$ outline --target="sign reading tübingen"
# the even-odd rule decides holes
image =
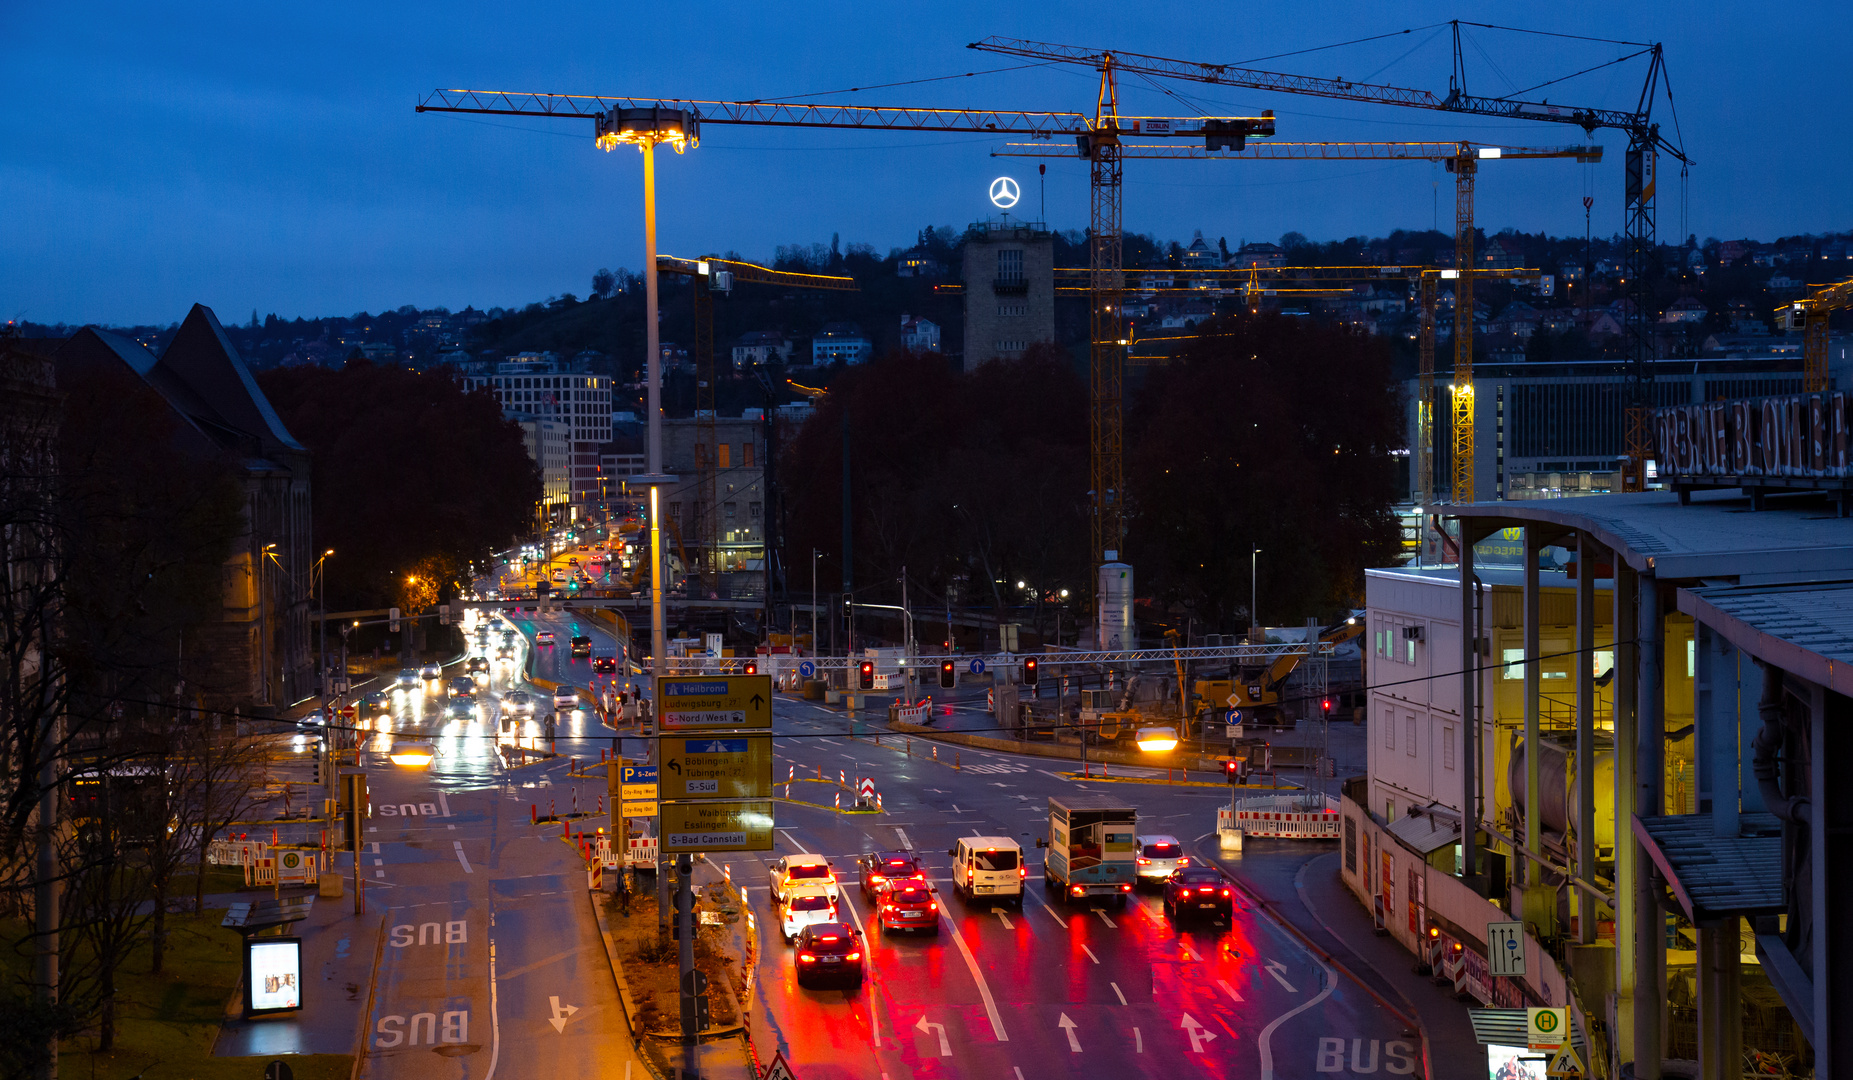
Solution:
[[[664,676],[660,681],[658,704],[662,728],[668,731],[691,730],[769,729],[771,725],[772,688],[770,675],[734,675],[730,676]]]
[[[666,853],[681,852],[754,851],[773,850],[773,810],[771,800],[747,800],[732,802],[712,801],[660,804],[661,850]]]

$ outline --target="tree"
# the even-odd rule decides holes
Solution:
[[[602,268],[593,274],[591,286],[592,295],[598,299],[605,299],[610,297],[616,288],[617,284],[616,276],[608,269]]]
[[[1247,555],[1251,543],[1266,551],[1261,580],[1266,611],[1312,615],[1359,605],[1365,568],[1387,563],[1395,553],[1398,532],[1390,510],[1395,494],[1390,454],[1402,445],[1400,394],[1391,378],[1389,349],[1377,339],[1335,327],[1308,325],[1282,316],[1243,316],[1209,321],[1176,362],[1155,369],[1128,416],[1126,469],[1130,516],[1127,549],[1141,573],[1140,587],[1168,610],[1193,615],[1200,625],[1236,628],[1254,609]]]
[[[425,567],[443,575],[442,594],[448,596],[459,573],[528,529],[543,491],[538,469],[526,449],[519,425],[503,417],[499,403],[487,391],[468,392],[445,371],[418,373],[402,367],[351,361],[340,371],[302,366],[263,373],[259,382],[289,429],[316,455],[312,514],[317,542],[337,552],[325,565],[329,609],[399,605],[405,576]]]

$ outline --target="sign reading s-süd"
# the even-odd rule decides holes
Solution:
[[[769,798],[772,793],[772,741],[771,736],[711,735],[694,738],[666,738],[662,740],[661,775],[661,797],[670,800],[694,799]]]
[[[658,707],[662,728],[667,731],[698,729],[769,729],[771,725],[772,687],[770,675],[732,675],[728,676],[664,676],[659,681]]]
[[[773,849],[773,804],[769,799],[730,802],[712,801],[685,803],[663,803],[660,807],[661,850],[666,853],[680,852],[752,851]]]

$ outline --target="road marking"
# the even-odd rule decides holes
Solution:
[[[445,828],[449,831],[454,831],[456,827],[454,824],[447,824]]]
[[[492,937],[489,941],[489,985],[491,1000],[492,1045],[490,1058],[484,1080],[493,1080],[499,1056],[499,1021],[496,967],[496,950],[494,941]],[[490,926],[495,926],[493,909],[490,914]]]
[[[1230,984],[1227,980],[1218,980],[1218,984],[1231,998],[1234,1002],[1241,1003],[1244,999]]]
[[[473,869],[463,851],[461,841],[453,841],[454,849],[458,860],[466,873],[473,873]]]
[[[376,854],[380,854],[380,847],[379,842],[371,842],[371,853]]]
[[[1083,1053],[1082,1048],[1074,1032],[1075,1022],[1064,1013],[1060,1013],[1057,1024],[1065,1033],[1072,1053]]]
[[[1122,1005],[1127,1005],[1128,1003],[1116,982],[1110,982],[1110,985]]]
[[[951,1051],[944,1024],[934,1023],[929,1023],[923,1013],[915,1026],[918,1031],[931,1037],[936,1034],[939,1047],[939,1056],[946,1057],[951,1056]]]
[[[993,913],[1001,920],[1006,929],[1014,929],[1013,925],[1007,916],[1004,912],[993,909]]]
[[[1098,965],[1100,962],[1087,945],[1082,944],[1082,948],[1091,961]]]
[[[439,792],[438,797],[439,803],[442,810],[442,816],[447,817],[452,816],[445,793]]]
[[[840,894],[842,904],[850,913],[860,935],[864,940],[864,947],[867,948],[866,937],[866,929],[854,904],[846,891]],[[871,1006],[869,1010],[872,1046],[880,1047],[879,1011]],[[872,955],[865,962],[868,968],[873,968]]]
[[[1008,1039],[993,997],[972,952],[955,926],[952,937],[978,987],[996,1037],[999,1042],[1006,1042]]]
[[[958,808],[956,804],[952,804],[952,809],[954,814],[963,814],[964,812]]]
[[[1053,907],[1040,897],[1026,889],[1023,895],[1028,895],[1035,899],[1042,908],[1064,928],[1067,928],[1068,922],[1060,914],[1055,911]]]
[[[1284,977],[1285,966],[1277,961],[1269,960],[1265,966],[1265,970],[1289,993],[1298,993],[1297,989]]]
[[[384,870],[376,870],[375,873],[376,878],[384,878],[385,874]]]
[[[383,859],[373,859],[373,865],[377,867],[383,866]]]
[[[1187,1013],[1184,1013],[1179,1026],[1186,1031],[1191,1043],[1191,1053],[1203,1053],[1203,1044],[1212,1041],[1218,1037],[1215,1033],[1205,1030],[1202,1025]],[[1264,1076],[1271,1077],[1271,1066],[1264,1066]]]
[[[558,996],[549,996],[552,1015],[549,1022],[555,1029],[557,1033],[562,1033],[568,1018],[578,1011],[577,1007],[570,1004],[562,1005]]]
[[[912,843],[903,829],[896,827],[895,829],[901,845],[904,850],[910,851],[914,850]]]
[[[1135,1027],[1132,1029],[1135,1037],[1135,1052],[1142,1054],[1143,1052],[1142,1034],[1139,1028]]]
[[[1201,957],[1194,952],[1190,947],[1188,943],[1180,941],[1180,946],[1187,959],[1194,961],[1200,961]]]
[[[1117,924],[1107,915],[1103,909],[1095,908],[1093,910],[1108,927],[1115,928]]]
[[[1260,1059],[1262,1067],[1261,1080],[1274,1080],[1274,1068],[1270,1039],[1275,1030],[1282,1024],[1293,1017],[1317,1005],[1331,994],[1336,982],[1336,973],[1330,966],[1322,964],[1325,974],[1320,992],[1314,997],[1278,1017],[1265,1027],[1258,1039]]]

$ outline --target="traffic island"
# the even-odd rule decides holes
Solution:
[[[708,981],[709,1023],[691,1049],[681,1033],[678,945],[668,930],[659,928],[657,898],[645,878],[627,902],[621,892],[593,893],[594,906],[634,1041],[647,1064],[660,1077],[676,1076],[691,1053],[698,1055],[702,1078],[756,1078],[744,1024],[744,1004],[750,991],[753,936],[735,891],[719,880],[704,883],[696,892],[697,934],[695,944],[695,967]]]

